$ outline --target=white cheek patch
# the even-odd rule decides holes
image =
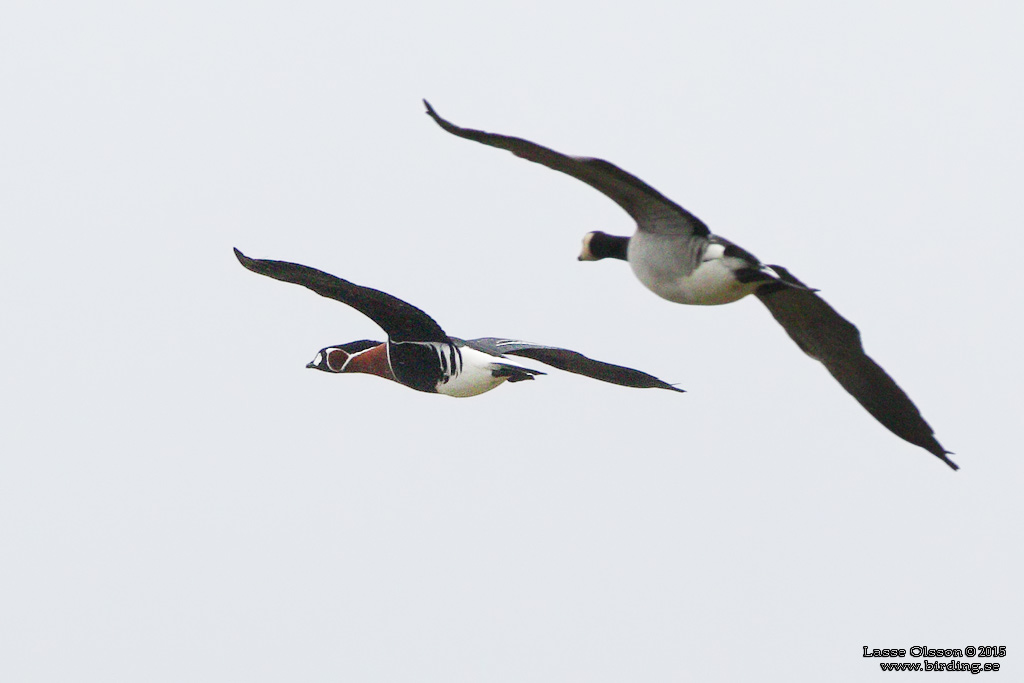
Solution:
[[[705,262],[723,258],[725,250],[725,246],[718,244],[710,244],[705,251],[702,261]]]
[[[578,260],[585,261],[591,261],[598,260],[593,257],[590,245],[593,236],[593,232],[585,234],[582,240],[581,251],[578,257]]]

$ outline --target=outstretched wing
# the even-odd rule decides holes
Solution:
[[[410,304],[384,292],[355,284],[311,267],[283,261],[253,259],[245,256],[236,248],[234,252],[240,263],[253,272],[282,281],[301,285],[325,297],[345,303],[371,319],[387,333],[392,342],[449,342],[448,337],[438,323],[423,311]]]
[[[521,341],[490,337],[464,341],[467,346],[482,352],[501,357],[506,354],[526,357],[565,371],[624,386],[639,388],[660,388],[680,392],[684,391],[649,374],[635,369],[594,360],[577,352],[561,348],[535,344]]]
[[[756,291],[756,295],[799,347],[811,357],[822,362],[835,379],[878,421],[897,436],[930,452],[954,469],[959,467],[946,456],[951,452],[945,450],[934,437],[934,433],[910,398],[883,369],[864,352],[858,329],[784,268],[771,265],[784,282],[764,285]],[[788,286],[784,283],[795,284],[802,288]]]
[[[428,102],[424,100],[427,112],[444,130],[454,135],[511,152],[515,155],[569,175],[589,185],[609,197],[621,207],[637,222],[639,229],[662,234],[677,234],[707,236],[710,232],[706,225],[692,214],[635,176],[604,160],[592,158],[568,156],[524,139],[459,127],[440,117]]]

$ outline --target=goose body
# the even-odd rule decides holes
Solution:
[[[639,232],[628,240],[627,260],[634,274],[643,285],[659,296],[672,302],[693,305],[719,305],[734,302],[755,291],[758,285],[770,277],[766,270],[764,278],[746,282],[737,279],[737,274],[751,267],[748,258],[730,254],[731,245],[720,239],[712,237],[706,241],[680,240],[673,236]],[[681,269],[678,264],[682,260],[691,258],[691,251],[695,252],[695,262],[690,269]]]

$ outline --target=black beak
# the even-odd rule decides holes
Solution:
[[[311,362],[304,366],[308,369],[317,369],[317,365],[313,362]]]

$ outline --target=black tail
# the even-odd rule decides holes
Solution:
[[[507,381],[512,383],[527,380],[533,380],[535,375],[544,375],[544,372],[517,366],[501,364],[492,371],[493,377],[508,377]]]

